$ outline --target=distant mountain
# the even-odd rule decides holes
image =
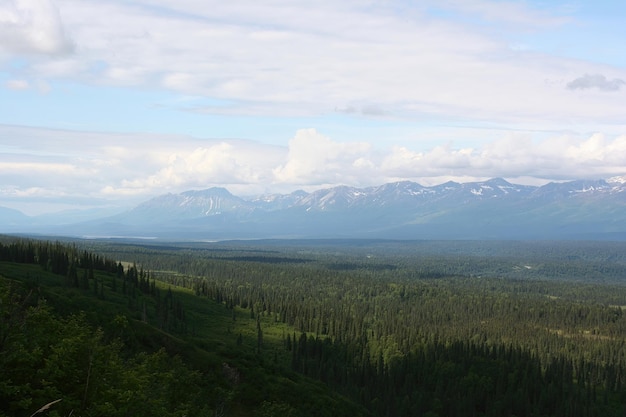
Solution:
[[[194,191],[187,191],[180,194],[167,194],[159,196],[140,204],[129,211],[115,216],[110,220],[131,224],[147,224],[160,223],[205,217],[222,215],[228,213],[243,213],[253,210],[253,204],[233,195],[224,188],[215,187],[204,190]]]
[[[110,216],[115,213],[119,213],[121,209],[112,207],[83,209],[76,209],[54,212],[31,216],[25,214],[17,210],[4,207],[0,207],[0,233],[51,234],[65,236],[73,236],[81,233],[76,230],[79,223],[91,222],[95,220]]]
[[[110,236],[144,236],[177,239],[306,238],[461,239],[599,239],[626,240],[626,177],[616,177],[606,180],[585,180],[546,184],[539,187],[512,184],[501,178],[480,182],[461,183],[451,182],[429,187],[406,181],[365,188],[340,186],[309,192],[299,191],[289,194],[276,194],[251,197],[237,197],[222,187],[158,196],[118,215],[65,227],[67,234]]]
[[[30,218],[21,212],[17,210],[9,208],[4,207],[0,207],[0,225],[4,227],[8,231],[12,231],[13,228],[18,229],[30,221]]]
[[[31,218],[33,225],[48,225],[55,224],[59,225],[74,224],[78,222],[83,222],[110,216],[118,213],[124,209],[117,207],[103,207],[105,208],[73,209],[72,209],[38,215]]]

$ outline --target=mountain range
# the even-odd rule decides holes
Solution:
[[[312,192],[297,191],[290,194],[275,194],[244,198],[233,195],[228,190],[218,187],[157,196],[121,213],[80,222],[54,222],[53,217],[40,218],[28,217],[15,210],[0,208],[0,232],[34,232],[69,236],[132,237],[203,240],[278,238],[370,238],[405,239],[556,239],[626,240],[626,177],[615,177],[605,180],[581,180],[537,186],[516,185],[498,177],[487,181],[465,183],[449,182],[435,186],[423,186],[417,183],[406,181],[365,188],[342,186],[322,189]]]

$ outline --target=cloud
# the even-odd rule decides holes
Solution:
[[[284,116],[318,116],[343,108],[347,115],[378,119],[384,116],[413,120],[431,116],[500,122],[547,122],[543,116],[548,112],[557,126],[572,118],[588,121],[590,107],[609,121],[622,116],[624,108],[593,97],[584,102],[572,100],[561,92],[561,85],[546,85],[544,81],[570,79],[595,65],[528,51],[512,51],[509,42],[484,30],[473,16],[499,27],[515,22],[515,31],[507,26],[506,33],[515,39],[517,31],[547,29],[568,23],[555,9],[536,10],[524,3],[487,1],[428,3],[408,7],[405,2],[370,2],[366,8],[358,1],[335,2],[321,1],[312,6],[299,2],[240,0],[236,5],[217,1],[204,2],[164,0],[133,2],[118,0],[95,2],[59,2],[59,10],[48,0],[20,0],[5,7],[0,46],[19,59],[29,52],[60,53],[74,45],[73,53],[52,59],[29,59],[16,72],[15,79],[67,80],[99,86],[112,85],[144,90],[169,90],[180,94],[201,96],[228,106],[190,106],[186,110],[221,115]],[[432,9],[445,9],[443,14],[432,13]]]
[[[71,173],[77,174],[79,173],[77,167],[71,164],[63,163],[51,163],[39,162],[22,161],[18,162],[0,162],[0,173],[5,175],[10,174],[17,175],[34,174],[47,176],[48,175],[68,174]],[[80,174],[85,174],[88,172],[82,171]]]
[[[543,183],[553,180],[606,178],[626,173],[626,135],[612,136],[598,133],[586,136],[554,135],[539,140],[529,133],[507,133],[480,146],[456,146],[454,142],[423,148],[396,145],[380,149],[365,141],[339,142],[313,129],[298,130],[287,147],[267,145],[252,141],[203,139],[181,136],[134,134],[121,135],[24,128],[0,125],[0,136],[3,140],[0,150],[0,200],[3,205],[36,200],[51,204],[73,201],[88,205],[135,204],[152,196],[173,192],[222,186],[239,195],[286,192],[301,188],[309,190],[342,184],[363,187],[403,180],[415,181],[425,185],[439,184],[450,179],[463,182],[498,177],[511,179],[524,178],[524,182]]]
[[[70,53],[73,49],[73,44],[66,33],[58,10],[51,0],[9,0],[0,4],[0,52],[4,50],[13,53],[56,55]]]
[[[227,140],[214,141],[216,140],[197,141],[189,138],[187,143],[180,143],[177,149],[170,148],[154,158],[161,162],[152,169],[137,170],[116,183],[107,185],[100,190],[106,195],[146,195],[191,189],[201,189],[213,186],[226,186],[232,191],[242,190],[249,191],[253,189],[262,190],[271,182],[271,168],[280,162],[284,156],[284,150],[276,147],[260,145],[249,141]],[[192,148],[200,142],[205,142],[202,146]]]
[[[535,178],[536,182],[546,182],[550,180],[560,180],[588,178],[605,178],[626,170],[626,135],[618,136],[610,140],[601,134],[594,134],[587,138],[581,138],[565,135],[553,136],[536,143],[528,134],[510,134],[488,143],[479,148],[458,148],[451,146],[437,146],[432,149],[418,152],[402,147],[394,147],[384,158],[379,171],[386,175],[387,181],[393,178],[411,179],[426,184],[432,184],[433,180],[450,179],[461,180],[481,179],[497,177],[514,178]]]
[[[57,199],[64,196],[64,193],[56,191],[54,189],[38,187],[22,188],[8,187],[6,188],[0,189],[0,193],[5,194],[3,195],[19,198],[25,198],[31,200],[44,200],[50,198]]]
[[[586,74],[583,76],[575,79],[567,83],[567,88],[571,90],[597,89],[603,91],[611,92],[620,90],[621,87],[626,84],[626,81],[616,78],[609,80],[603,75],[599,74]]]
[[[289,150],[286,162],[272,170],[276,182],[281,183],[314,185],[319,184],[353,182],[360,177],[360,168],[370,169],[373,165],[369,162],[371,146],[367,143],[361,142],[338,143],[312,129],[302,129],[297,132],[295,136],[289,143]]]
[[[349,105],[341,108],[335,108],[335,112],[340,113],[351,115],[354,114],[359,114],[365,116],[386,116],[390,114],[390,112],[383,109],[379,106],[374,104],[370,104],[359,107],[353,105]]]
[[[24,80],[8,80],[5,84],[8,89],[15,90],[26,90],[30,88],[30,85],[28,81]]]

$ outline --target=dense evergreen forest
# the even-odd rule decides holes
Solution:
[[[7,238],[0,240],[0,362],[0,416],[30,416],[46,404],[48,415],[297,416],[323,415],[368,416],[622,416],[626,411],[626,244],[603,242],[492,242],[284,241],[156,244],[144,242],[80,241],[65,243]]]

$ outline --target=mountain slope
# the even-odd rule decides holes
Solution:
[[[246,198],[235,196],[222,187],[157,196],[119,215],[63,228],[65,234],[113,236],[144,236],[181,239],[306,238],[481,239],[626,239],[626,177],[615,177],[607,180],[585,180],[546,184],[540,187],[512,184],[500,178],[480,182],[460,183],[451,182],[429,187],[407,181],[391,183],[376,187],[359,188],[344,186],[322,189],[309,193],[299,191],[285,195],[276,194]]]
[[[1,224],[8,229],[13,227],[18,226],[25,224],[30,221],[30,217],[27,216],[17,210],[5,207],[0,207],[0,219],[2,219]]]

